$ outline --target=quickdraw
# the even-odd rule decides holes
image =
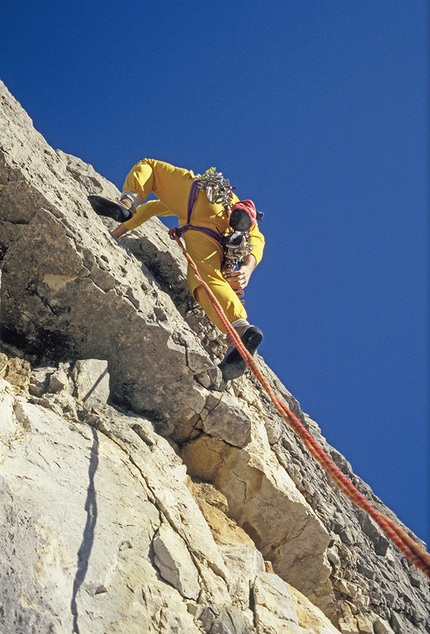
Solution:
[[[231,211],[232,197],[232,192],[234,188],[230,184],[230,180],[224,178],[222,172],[217,172],[215,167],[211,167],[202,175],[198,174],[196,177],[198,188],[205,191],[209,201],[212,204],[220,203],[229,211]]]
[[[249,242],[249,234],[246,232],[233,232],[222,237],[222,242],[224,249],[224,257],[222,267],[222,271],[226,274],[230,273],[243,263],[245,257],[251,253],[253,246]]]

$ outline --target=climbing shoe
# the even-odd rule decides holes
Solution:
[[[233,348],[230,352],[229,350],[223,360],[219,365],[224,379],[226,381],[235,379],[241,376],[245,371],[247,367],[245,362],[237,349]],[[249,326],[241,335],[241,340],[245,347],[251,355],[254,355],[263,338],[263,334],[261,330],[254,326]]]
[[[125,205],[101,196],[95,195],[89,195],[88,199],[93,209],[97,215],[109,217],[120,223],[122,223],[128,220],[132,217],[132,211]]]

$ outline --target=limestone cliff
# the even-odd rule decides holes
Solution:
[[[279,416],[255,380],[248,375],[225,385],[217,367],[224,340],[187,294],[183,256],[159,220],[151,220],[118,244],[108,232],[115,224],[96,216],[86,200],[89,193],[117,196],[117,189],[79,159],[52,149],[34,128],[28,116],[0,82],[0,260],[1,268],[0,341],[1,539],[3,553],[0,568],[0,630],[3,634],[39,632],[94,634],[128,633],[321,634],[377,634],[430,632],[429,580],[393,548],[373,522],[342,495]],[[298,403],[259,357],[268,380],[343,471],[377,508],[394,517],[337,451],[326,443],[317,424],[302,412]]]

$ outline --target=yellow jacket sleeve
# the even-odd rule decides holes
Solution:
[[[129,230],[135,229],[152,217],[157,216],[165,216],[174,215],[159,199],[146,202],[138,207],[133,217],[124,223],[125,227]]]
[[[255,258],[258,265],[261,260],[263,256],[263,252],[265,243],[264,235],[260,232],[257,222],[250,231],[249,243],[253,246],[251,253]]]

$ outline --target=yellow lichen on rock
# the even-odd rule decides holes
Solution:
[[[227,500],[223,494],[218,491],[215,487],[207,483],[197,483],[190,480],[188,486],[195,498],[203,515],[213,534],[215,542],[220,545],[247,545],[255,547],[254,543],[248,534],[233,520],[227,516],[228,508]]]
[[[9,359],[4,353],[0,353],[0,378],[3,378],[15,387],[21,390],[27,391],[30,383],[30,374],[31,368],[29,362],[15,357]]]
[[[319,608],[309,601],[303,594],[293,587],[289,585],[292,600],[295,606],[300,627],[304,628],[308,634],[338,634],[339,630],[335,627]]]

